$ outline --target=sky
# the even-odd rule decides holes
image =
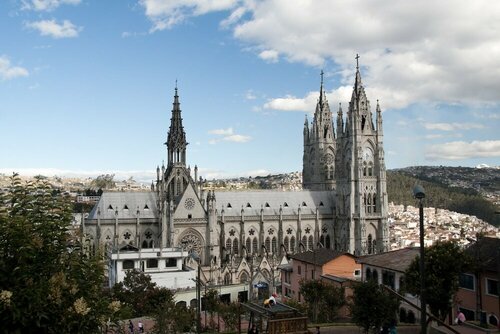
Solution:
[[[191,167],[198,166],[200,175],[208,179],[302,171],[303,128],[306,115],[311,120],[319,94],[320,72],[324,71],[324,86],[334,116],[341,102],[346,110],[351,95],[358,53],[363,84],[373,109],[378,98],[383,112],[385,160],[388,169],[419,165],[474,166],[481,164],[500,166],[500,2],[481,0],[401,1],[319,0],[2,0],[0,6],[0,173],[9,174],[15,171],[23,175],[94,176],[106,173],[116,174],[115,179],[133,178],[145,182],[154,178],[156,167],[166,159],[166,141],[176,83],[179,92],[184,126],[188,142],[187,162]]]

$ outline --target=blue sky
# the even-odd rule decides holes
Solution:
[[[318,95],[321,69],[325,71],[325,86],[332,111],[335,115],[340,101],[347,108],[354,78],[355,56],[359,52],[363,82],[373,107],[379,98],[383,111],[386,159],[387,168],[423,165],[475,166],[479,164],[500,165],[500,5],[490,1],[390,1],[220,0],[5,0],[0,5],[0,173],[79,175],[117,174],[118,179],[131,176],[143,181],[153,178],[156,166],[166,157],[165,141],[167,134],[175,84],[177,79],[185,129],[189,140],[187,164],[199,166],[201,175],[207,178],[252,175],[297,171],[302,169],[302,132],[305,115],[311,117]]]

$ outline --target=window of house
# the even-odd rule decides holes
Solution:
[[[176,267],[177,265],[177,259],[173,258],[167,258],[166,260],[165,267]]]
[[[148,259],[146,263],[147,268],[157,268],[158,266],[158,260],[156,259]]]
[[[123,269],[133,269],[134,267],[134,261],[132,260],[126,260],[124,261],[123,262]]]
[[[499,296],[498,287],[498,282],[499,281],[488,278],[486,280],[486,291],[488,295],[490,295]]]
[[[301,275],[301,267],[299,264],[297,271],[298,275]]]
[[[470,274],[460,274],[459,277],[459,287],[462,288],[471,290],[475,290],[474,280],[474,276]]]

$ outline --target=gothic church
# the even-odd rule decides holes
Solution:
[[[360,70],[357,64],[353,91],[346,115],[339,104],[335,128],[333,119],[323,86],[323,74],[321,78],[320,92],[312,123],[307,120],[304,125],[303,178],[303,191],[285,192],[276,190],[248,191],[205,191],[196,165],[192,171],[187,164],[187,138],[183,125],[177,86],[175,91],[169,129],[166,141],[167,164],[156,168],[157,178],[150,192],[104,192],[85,223],[85,231],[92,243],[116,251],[124,247],[145,248],[181,248],[195,251],[200,255],[204,280],[219,284],[245,283],[257,272],[268,281],[274,282],[277,266],[285,260],[288,254],[324,247],[359,255],[388,251],[386,174],[383,145],[382,114],[378,102],[373,116],[361,79]]]

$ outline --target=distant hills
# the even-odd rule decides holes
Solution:
[[[411,205],[416,206],[416,201],[413,197],[412,190],[415,184],[421,184],[426,192],[425,206],[441,208],[461,213],[475,216],[495,226],[500,226],[500,168],[481,168],[430,166],[417,166],[387,171],[387,188],[389,200],[396,204]]]

